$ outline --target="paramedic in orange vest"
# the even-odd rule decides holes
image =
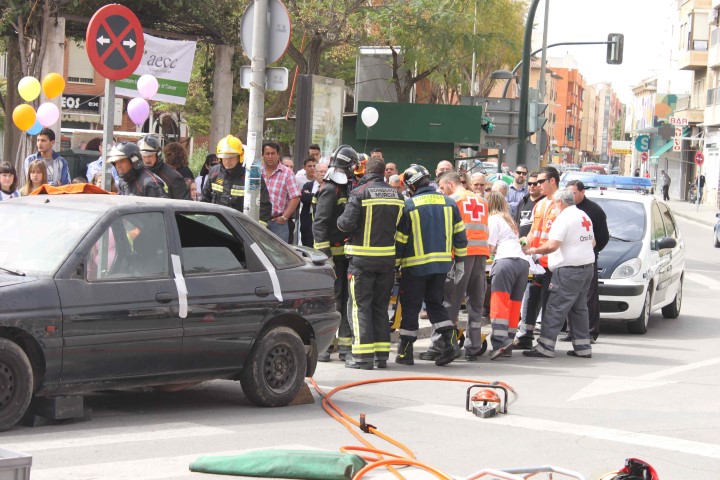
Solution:
[[[548,240],[548,234],[557,214],[553,197],[559,186],[560,177],[558,171],[553,167],[546,166],[540,170],[537,179],[541,192],[545,197],[536,204],[533,210],[533,223],[525,243],[531,248],[538,248]],[[528,304],[526,319],[522,319],[519,333],[514,342],[517,349],[529,350],[533,348],[534,329],[539,309],[537,305]],[[540,301],[544,313],[549,293],[548,288],[551,282],[552,275],[548,267],[548,256],[541,256],[537,262],[547,270],[542,279]]]
[[[464,274],[459,283],[455,283],[453,278],[448,278],[444,287],[444,304],[451,320],[457,325],[461,302],[466,299],[468,319],[464,345],[466,361],[476,361],[481,353],[482,342],[481,335],[481,325],[484,300],[487,286],[486,271],[486,263],[489,256],[488,237],[488,213],[487,202],[479,195],[467,190],[462,183],[464,178],[458,172],[450,171],[441,174],[438,180],[440,191],[456,202],[465,227],[468,243]],[[418,356],[423,360],[435,360],[445,348],[443,338],[433,330],[431,347]]]

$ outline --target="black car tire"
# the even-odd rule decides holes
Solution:
[[[13,427],[24,415],[31,400],[33,389],[33,374],[31,364],[25,352],[15,343],[5,338],[0,338],[0,431],[4,431]]]
[[[255,343],[240,376],[240,382],[244,393],[255,405],[266,407],[276,407],[288,405],[297,395],[303,384],[307,367],[307,360],[304,343],[295,331],[286,327],[276,327],[261,334]]]
[[[653,286],[649,283],[644,302],[643,308],[640,315],[636,320],[628,322],[627,328],[630,333],[637,334],[643,334],[647,333],[648,325],[652,306],[651,299],[652,301],[651,295]]]
[[[675,297],[671,303],[662,308],[662,314],[664,318],[674,319],[679,317],[682,301],[682,295],[683,277],[681,277],[677,292]]]

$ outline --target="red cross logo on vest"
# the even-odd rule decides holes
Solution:
[[[470,197],[463,202],[463,213],[469,215],[471,220],[479,222],[485,214],[485,205],[473,197]]]
[[[583,217],[583,221],[581,224],[586,230],[587,231],[589,232],[591,227],[592,227],[592,223],[584,216]]]

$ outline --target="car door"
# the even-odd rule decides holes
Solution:
[[[680,281],[684,270],[684,242],[671,211],[666,204],[658,203],[659,208],[661,213],[666,232],[666,236],[675,239],[677,243],[675,247],[671,249],[671,257],[669,269],[670,275],[670,281],[666,296],[666,300],[672,300],[675,296],[680,285]]]
[[[183,279],[187,292],[187,316],[183,321],[183,369],[188,371],[235,370],[242,365],[264,320],[279,303],[273,292],[273,284],[270,276],[251,248],[252,240],[236,229],[233,223],[218,212],[176,212],[174,217],[180,243],[180,257]]]
[[[56,281],[62,304],[63,318],[63,339],[62,384],[127,377],[142,377],[168,373],[177,370],[181,354],[182,324],[177,312],[178,297],[176,285],[170,273],[167,231],[165,216],[162,212],[140,212],[118,215],[107,223],[86,253],[74,276]]]
[[[666,299],[672,273],[672,266],[671,262],[672,256],[672,249],[659,249],[658,244],[666,235],[665,227],[657,201],[653,201],[651,207],[651,250],[658,255],[654,256],[656,264],[651,267],[655,272],[653,276],[654,284],[653,305],[657,305],[663,303]]]

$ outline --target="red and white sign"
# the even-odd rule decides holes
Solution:
[[[698,151],[695,155],[694,158],[695,163],[699,166],[702,166],[704,162],[704,157],[703,153]]]
[[[683,133],[683,128],[681,127],[675,127],[674,131],[675,131],[674,137],[682,137]]]
[[[684,125],[688,125],[688,119],[686,118],[672,117],[670,117],[670,124],[673,125],[679,125],[683,126]]]
[[[640,157],[642,162],[645,163],[649,158],[649,153],[647,152],[640,152]]]
[[[677,137],[676,135],[673,140],[673,152],[680,152],[682,149],[682,137]]]
[[[144,37],[141,25],[136,15],[127,7],[117,4],[109,4],[99,9],[90,20],[86,33],[86,50],[91,63],[99,73],[110,80],[120,80],[128,77],[134,72],[142,59],[144,48]]]

